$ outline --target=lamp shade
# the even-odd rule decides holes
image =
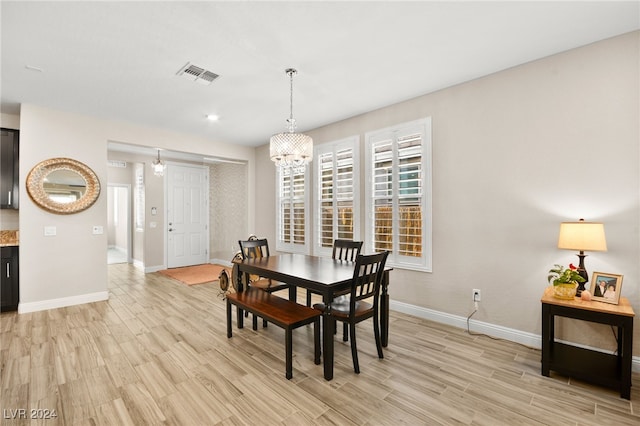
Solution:
[[[313,154],[313,141],[311,137],[303,134],[292,132],[283,132],[272,136],[270,140],[270,157],[277,165],[286,167],[291,166],[303,166],[311,161]]]
[[[284,71],[290,78],[290,116],[287,120],[287,131],[273,135],[270,139],[270,157],[277,167],[284,168],[292,168],[296,171],[303,171],[306,165],[312,161],[313,151],[313,142],[312,138],[304,134],[295,132],[296,126],[296,121],[293,116],[293,75],[298,72],[293,68],[289,68]]]
[[[558,248],[583,251],[606,251],[607,249],[603,223],[581,221],[577,222],[561,222],[558,243]]]

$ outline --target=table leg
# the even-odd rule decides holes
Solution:
[[[289,288],[289,300],[292,301],[297,302],[297,287],[293,285],[290,285]]]
[[[333,380],[334,354],[334,322],[331,317],[331,303],[334,295],[324,295],[324,301],[326,308],[323,314],[322,319],[323,324],[322,328],[323,336],[323,352],[324,374],[324,378],[327,380]]]
[[[629,400],[630,398],[632,367],[632,350],[633,328],[633,317],[624,318],[624,323],[620,326],[618,326],[618,345],[619,349],[618,356],[621,363],[621,386],[620,393],[621,397]]]
[[[389,271],[385,271],[382,284],[380,299],[380,321],[381,343],[383,347],[388,347],[389,316],[389,302],[388,291],[389,275]]]
[[[542,351],[541,374],[548,377],[550,373],[550,364],[551,352],[554,339],[554,316],[550,311],[548,304],[542,303]]]

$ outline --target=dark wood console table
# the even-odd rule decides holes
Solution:
[[[549,376],[550,370],[572,377],[584,380],[596,384],[619,390],[622,398],[630,399],[634,311],[626,298],[621,297],[618,305],[594,301],[584,301],[578,298],[571,300],[556,299],[553,295],[553,288],[548,286],[541,300],[542,304],[542,375]],[[612,354],[586,349],[566,343],[556,342],[554,336],[555,315],[564,317],[605,324],[617,327],[617,354]]]

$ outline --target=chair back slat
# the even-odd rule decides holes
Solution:
[[[334,259],[346,261],[355,261],[360,252],[364,241],[356,241],[340,239],[334,240],[332,258]]]
[[[248,259],[255,258],[266,257],[270,256],[268,243],[268,239],[254,239],[250,240],[240,240],[238,241],[243,259]]]
[[[352,312],[357,301],[374,297],[373,301],[376,308],[378,303],[380,287],[382,282],[385,264],[389,252],[383,252],[370,255],[357,255],[352,283],[350,303]]]

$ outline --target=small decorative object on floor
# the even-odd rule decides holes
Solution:
[[[553,268],[549,270],[548,281],[549,283],[553,283],[554,289],[554,297],[561,299],[565,299],[569,300],[575,298],[578,283],[586,281],[578,272],[577,269],[572,263],[566,269],[561,265],[555,264]]]
[[[228,291],[229,287],[229,275],[225,268],[220,273],[218,277],[221,292],[225,293]]]

